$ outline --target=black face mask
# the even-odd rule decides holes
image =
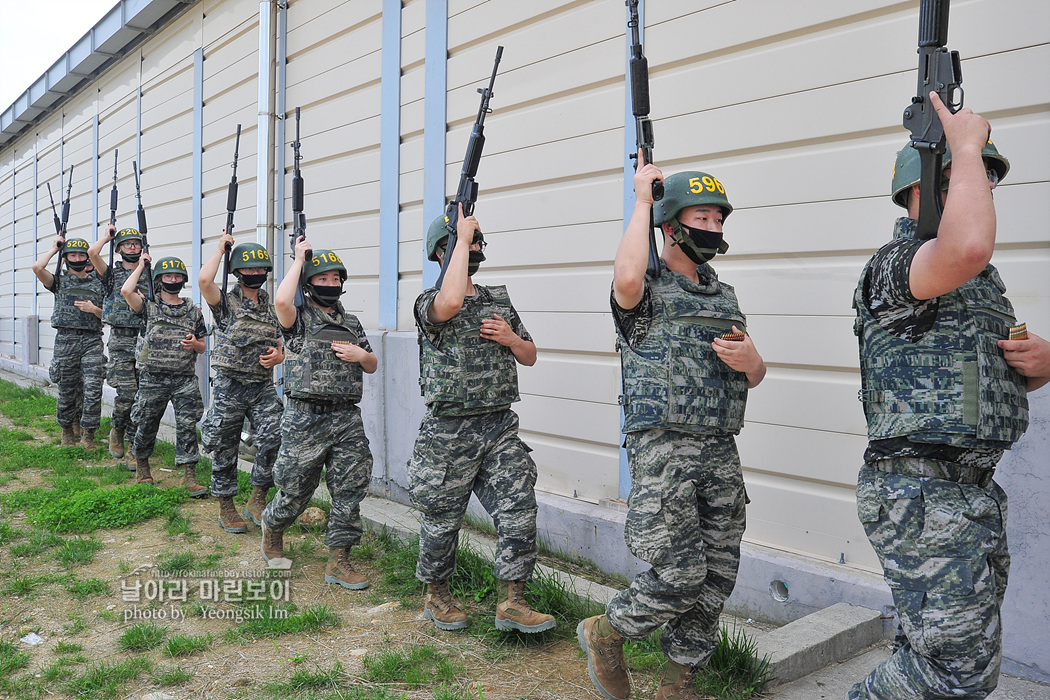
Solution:
[[[137,263],[141,256],[141,250],[140,252],[132,254],[121,252],[120,255],[124,262],[131,264]]]
[[[468,264],[468,276],[473,276],[478,270],[481,262],[485,262],[486,258],[485,254],[481,251],[472,251],[469,253]]]
[[[257,274],[252,275],[244,274],[240,274],[240,283],[245,287],[251,289],[259,289],[265,284],[267,277],[267,273]]]
[[[336,286],[320,286],[310,283],[305,286],[308,292],[315,302],[324,307],[333,307],[338,301],[343,292],[342,285]]]
[[[172,294],[178,294],[183,288],[185,284],[185,279],[176,283],[162,282],[162,287],[165,292]]]
[[[67,258],[66,263],[69,269],[79,272],[84,270],[89,264],[89,260],[85,260],[77,262],[72,261]]]
[[[690,227],[679,222],[679,226],[683,235],[676,240],[687,257],[698,265],[708,262],[724,247],[722,232],[714,232]]]

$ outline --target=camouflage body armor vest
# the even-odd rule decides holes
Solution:
[[[201,311],[189,300],[184,299],[179,307],[147,300],[143,303],[147,306],[148,320],[144,337],[140,345],[137,360],[141,367],[147,371],[175,374],[194,374],[197,356],[197,352],[182,347],[181,342],[189,334],[195,334],[203,319]]]
[[[1021,438],[1028,425],[1028,404],[1025,378],[1007,364],[996,340],[1008,338],[1009,328],[1015,321],[1012,304],[1003,294],[1005,288],[996,269],[989,264],[982,273],[954,291],[939,297],[936,322],[919,342],[913,343],[886,332],[872,315],[863,296],[870,260],[863,271],[853,299],[857,315],[854,328],[859,340],[862,387],[860,395],[866,415],[869,439],[905,437],[914,442],[952,445],[957,447],[1001,449]]]
[[[358,331],[347,318],[340,304],[336,305],[337,315],[335,320],[323,311],[308,302],[300,309],[305,327],[305,333],[300,351],[292,352],[289,347],[284,364],[285,390],[293,398],[309,400],[350,401],[356,402],[361,399],[363,388],[363,373],[360,363],[342,361],[331,348],[332,341],[359,343]]]
[[[442,329],[442,348],[436,347],[420,329],[418,337],[421,353],[420,385],[425,404],[429,406],[436,402],[453,402],[466,409],[501,408],[519,400],[516,359],[510,349],[480,335],[481,321],[497,314],[506,319],[513,315],[510,299],[505,286],[484,286],[476,285],[476,301],[464,306]]]
[[[101,279],[96,272],[89,272],[84,280],[63,269],[58,279],[58,290],[55,296],[55,303],[51,319],[52,326],[56,328],[78,329],[102,332],[102,321],[95,314],[83,312],[75,306],[75,301],[86,300],[92,301],[96,306],[102,306],[103,290]]]
[[[621,353],[623,390],[620,400],[625,416],[624,433],[659,428],[697,434],[734,435],[742,429],[748,389],[747,374],[732,369],[719,359],[711,346],[711,341],[730,331],[734,324],[741,329],[745,329],[745,317],[740,311],[733,287],[719,282],[713,270],[706,264],[700,267],[701,280],[710,279],[697,285],[683,276],[668,270],[661,262],[662,274],[657,278],[647,277],[653,304],[653,319],[645,337],[633,347],[620,334],[617,343]]]
[[[111,286],[103,301],[103,321],[112,327],[142,329],[145,325],[143,318],[131,310],[121,293],[121,287],[134,270],[126,270],[120,262],[115,262],[109,273],[109,278]],[[147,280],[141,275],[137,288],[145,298],[148,293]]]
[[[217,326],[214,330],[216,341],[211,354],[211,362],[214,367],[249,375],[260,380],[270,379],[273,370],[265,368],[259,362],[259,356],[279,345],[278,319],[265,291],[259,289],[259,300],[257,304],[246,300],[239,284],[226,297],[229,314],[225,330]]]

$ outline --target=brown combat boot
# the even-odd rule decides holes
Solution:
[[[82,429],[80,423],[79,418],[74,418],[71,427],[73,432],[74,438],[74,442],[80,441],[82,433]]]
[[[711,696],[699,696],[693,688],[696,673],[694,667],[678,664],[668,658],[659,688],[653,700],[718,700]]]
[[[349,555],[350,547],[329,547],[329,557],[324,578],[325,583],[336,584],[348,589],[355,590],[365,589],[369,586],[368,580],[362,575],[354,570],[349,561]]]
[[[97,448],[95,441],[95,437],[96,429],[83,429],[80,443],[85,449],[93,451]]]
[[[557,625],[553,616],[539,612],[532,608],[524,596],[526,581],[500,581],[500,601],[497,606],[495,617],[495,628],[505,631],[514,630],[526,633],[536,633],[551,629]]]
[[[226,531],[234,534],[245,533],[247,529],[245,521],[241,519],[233,502],[233,496],[226,496],[224,497],[219,497],[219,514],[218,523],[221,528]]]
[[[207,496],[208,492],[208,488],[200,484],[195,479],[195,464],[186,464],[181,467],[184,471],[184,477],[179,481],[179,486],[188,490],[190,497],[199,498]]]
[[[446,580],[428,584],[423,614],[424,618],[432,621],[440,629],[448,631],[462,629],[468,626],[467,614],[452,596]]]
[[[274,568],[290,568],[290,561],[284,558],[283,545],[283,532],[275,532],[266,527],[265,523],[262,523],[262,531],[261,550],[264,560]],[[281,566],[282,562],[287,562],[288,566]]]
[[[62,426],[62,437],[60,446],[64,447],[77,445],[76,444],[79,437],[75,435],[72,426]]]
[[[151,475],[149,462],[148,458],[136,459],[136,476],[134,484],[155,484],[154,480]]]
[[[116,429],[111,429],[108,436],[108,444],[109,454],[116,459],[122,459],[125,455],[124,436],[123,431],[118,432]]]
[[[253,485],[250,496],[244,510],[244,515],[253,521],[256,525],[261,527],[262,523],[262,513],[266,506],[266,500],[268,489],[260,486]]]
[[[587,654],[589,672],[592,682],[601,695],[608,700],[627,700],[630,694],[630,681],[626,671],[623,655],[624,638],[609,627],[605,615],[598,615],[586,619],[580,622],[577,628],[577,636],[579,645]],[[608,627],[609,634],[603,636],[598,632],[599,623],[604,623],[602,627]]]

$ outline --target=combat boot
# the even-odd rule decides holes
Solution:
[[[261,527],[262,523],[262,513],[266,506],[266,500],[268,489],[260,486],[253,485],[250,496],[244,510],[244,515],[251,520],[257,525]]]
[[[659,688],[653,700],[718,700],[711,696],[699,696],[693,688],[696,674],[694,667],[678,664],[668,658]]]
[[[69,446],[73,446],[77,443],[78,437],[74,433],[72,426],[62,426],[62,437],[60,446],[64,447]]]
[[[532,608],[524,596],[525,581],[500,581],[500,601],[497,606],[495,617],[495,628],[505,631],[514,630],[526,633],[536,633],[551,629],[557,625],[553,616],[539,612]]]
[[[579,645],[587,654],[589,672],[592,682],[601,695],[608,700],[627,700],[630,694],[630,680],[627,674],[623,656],[624,638],[609,626],[605,615],[599,615],[582,620],[577,627],[577,636]],[[601,634],[599,626],[606,628],[607,634]]]
[[[234,534],[245,533],[247,530],[246,522],[242,520],[235,507],[232,496],[226,496],[224,497],[219,497],[219,514],[218,523],[221,528],[226,531]]]
[[[72,424],[72,429],[74,437],[74,442],[80,441],[82,432],[82,429],[78,418],[74,418]]]
[[[197,498],[208,496],[208,488],[200,484],[195,479],[195,464],[187,464],[181,467],[184,471],[184,477],[179,481],[179,486],[188,490],[190,497]]]
[[[112,427],[108,437],[108,442],[109,454],[116,459],[120,459],[125,456],[124,435],[123,431],[118,431]]]
[[[283,544],[283,532],[275,532],[266,527],[265,522],[262,525],[262,532],[261,551],[264,559],[268,564],[273,560],[284,559]]]
[[[349,561],[349,555],[350,547],[329,547],[329,556],[324,578],[325,583],[336,584],[348,589],[355,590],[365,589],[369,586],[368,580],[362,575],[354,570]]]
[[[452,596],[447,581],[439,581],[428,584],[423,613],[424,618],[432,621],[440,629],[448,631],[462,629],[468,626],[467,614]]]
[[[97,447],[95,443],[95,437],[96,429],[83,429],[82,431],[81,446],[88,450],[94,451]]]
[[[151,475],[149,462],[148,458],[136,459],[136,476],[134,484],[149,484],[153,485],[155,482]]]

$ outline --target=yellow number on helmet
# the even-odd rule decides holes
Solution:
[[[689,191],[694,194],[702,192],[703,187],[699,178],[690,178],[689,183],[690,186]]]

